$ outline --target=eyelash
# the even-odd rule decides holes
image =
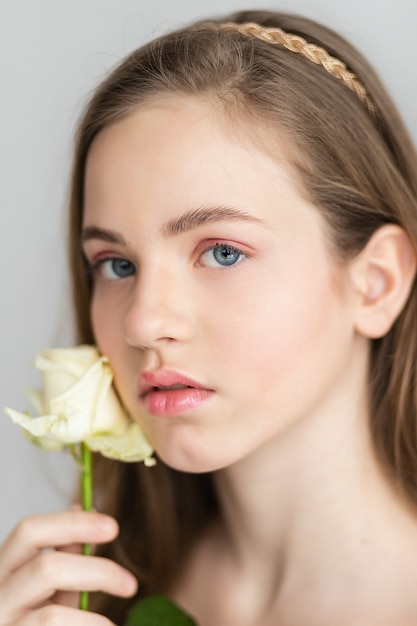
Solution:
[[[215,269],[226,269],[232,267],[241,263],[248,255],[238,248],[226,242],[217,242],[203,250],[198,257],[198,262],[201,267],[211,267]],[[103,278],[110,281],[115,281],[130,277],[136,273],[136,269],[133,263],[122,257],[107,257],[101,258],[87,264],[86,271],[92,277],[101,272]],[[118,262],[127,264],[128,272],[124,276],[118,275],[111,277],[104,275],[106,266],[114,266]],[[222,264],[215,256],[216,252],[222,251],[226,250],[223,260],[228,261],[228,256],[235,255],[236,259],[229,263]],[[204,264],[200,262],[206,254],[207,255],[213,252],[214,262],[212,265],[209,263]],[[116,273],[113,268],[112,271]]]
[[[93,278],[99,273],[101,273],[104,279],[110,281],[114,281],[129,277],[136,273],[136,269],[134,265],[128,260],[121,257],[107,257],[103,258],[100,258],[95,261],[88,263],[86,269],[87,273]],[[104,275],[106,265],[111,265],[117,262],[128,264],[130,272],[124,276],[120,276],[110,277]]]
[[[229,267],[233,267],[236,265],[241,263],[243,259],[248,258],[248,256],[243,251],[236,247],[226,242],[216,242],[215,244],[208,247],[203,250],[199,256],[199,260],[200,264],[203,256],[213,251],[213,257],[217,251],[226,250],[228,255],[233,254],[238,256],[237,260],[232,263],[227,264],[223,265],[216,259],[216,265],[207,265],[207,267],[221,268],[225,269]]]

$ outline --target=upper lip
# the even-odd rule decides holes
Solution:
[[[169,387],[175,385],[181,385],[201,389],[207,388],[206,386],[180,373],[173,370],[159,370],[154,372],[146,371],[141,372],[139,376],[138,386],[138,390],[141,397],[145,396],[150,391],[158,387]]]

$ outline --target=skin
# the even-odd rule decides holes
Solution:
[[[317,419],[324,411],[332,412],[346,401],[346,372],[363,366],[368,350],[363,338],[355,336],[346,270],[330,261],[318,212],[302,199],[287,167],[227,136],[219,123],[197,105],[189,105],[183,114],[174,106],[141,109],[138,113],[104,131],[92,147],[87,167],[84,226],[105,229],[124,241],[116,245],[93,236],[85,241],[86,256],[93,267],[95,286],[91,315],[98,346],[110,357],[117,386],[131,415],[139,420],[159,455],[169,464],[181,470],[196,472],[216,470],[233,464],[263,449],[298,421]],[[196,409],[165,420],[146,413],[138,399],[138,376],[142,370],[155,372],[161,368],[178,371],[214,391],[209,400]],[[210,222],[178,235],[165,235],[164,225],[198,208],[231,206],[253,217],[251,221],[233,220]],[[221,266],[210,248],[217,243],[230,245],[242,252],[233,265]],[[115,272],[113,259],[126,261],[133,273],[120,280]]]
[[[139,422],[161,458],[173,467],[190,472],[214,471],[224,522],[211,529],[192,553],[186,572],[170,592],[172,597],[198,618],[200,626],[334,626],[407,626],[417,619],[414,588],[417,584],[417,532],[415,514],[393,489],[375,459],[367,427],[367,370],[370,330],[383,335],[402,308],[416,264],[398,250],[408,249],[399,227],[386,226],[376,234],[363,254],[343,265],[330,254],[326,227],[317,209],[308,202],[286,160],[286,144],[275,158],[255,148],[247,136],[232,132],[217,108],[196,99],[172,98],[151,103],[101,132],[91,147],[86,170],[84,251],[95,280],[91,316],[98,347],[110,358],[117,388],[133,419]],[[93,523],[104,516],[77,511],[29,519],[13,533],[0,552],[0,601],[12,597],[6,611],[0,608],[0,624],[46,624],[44,603],[52,602],[70,624],[106,624],[105,618],[77,613],[73,597],[54,590],[101,589],[120,596],[134,594],[135,584],[118,565],[95,558],[87,559],[59,552],[43,554],[41,548],[111,540],[119,532],[113,519],[105,530]],[[206,402],[168,417],[147,412],[137,387],[142,371],[175,370],[211,390]],[[205,219],[180,232],[166,232],[184,216],[204,208]],[[28,607],[26,584],[33,579],[33,568],[40,573]],[[216,206],[241,211],[220,220]]]

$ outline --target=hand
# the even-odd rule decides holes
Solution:
[[[136,579],[127,570],[110,560],[93,556],[80,555],[82,543],[105,543],[114,539],[119,531],[117,523],[113,518],[97,513],[72,510],[63,512],[33,516],[23,519],[12,532],[0,548],[0,626],[39,626],[57,624],[70,624],[76,626],[108,626],[112,623],[103,616],[77,609],[79,592],[83,590],[90,591],[101,591],[126,598],[134,595],[137,589]]]

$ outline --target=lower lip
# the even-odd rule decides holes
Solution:
[[[148,413],[158,416],[175,416],[196,408],[202,405],[213,393],[211,390],[199,388],[183,388],[185,389],[161,390],[150,391],[143,397],[142,401]]]

